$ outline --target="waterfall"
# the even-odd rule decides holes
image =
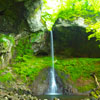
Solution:
[[[54,32],[50,31],[51,44],[51,51],[52,63],[51,76],[51,91],[49,91],[53,94],[55,94],[57,91],[57,87],[55,77],[54,64],[54,52],[53,39],[53,33]]]
[[[53,39],[53,33],[54,32],[50,31],[50,35],[51,43],[51,51],[52,63],[52,67],[50,71],[50,76],[49,89],[47,94],[52,95],[57,94],[57,86],[55,76],[54,63],[54,52]]]

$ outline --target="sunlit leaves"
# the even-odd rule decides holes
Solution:
[[[100,0],[89,0],[89,2],[96,12],[100,11]]]
[[[76,2],[75,5],[75,10],[77,10],[81,11],[82,7],[82,2],[80,1],[81,2]]]
[[[89,39],[93,37],[96,37],[98,41],[99,39],[100,41],[100,21],[98,21],[95,19],[99,16],[100,12],[100,1],[98,0],[44,0],[45,4],[44,2],[44,5],[42,13],[42,18],[46,23],[47,29],[50,30],[51,30],[55,22],[58,18],[60,18],[72,21],[80,17],[83,17],[85,21],[85,25],[86,23],[89,27],[87,29],[88,33],[89,32],[92,30],[94,33],[89,36]]]
[[[90,26],[87,28],[88,33],[89,32],[92,30],[94,30],[92,31],[95,32],[88,37],[89,41],[92,37],[96,37],[96,40],[100,40],[100,22],[96,22],[96,23],[92,25],[88,25]]]
[[[43,19],[46,22],[47,28],[48,30],[51,30],[53,25],[55,23],[56,20],[59,12],[59,9],[60,9],[60,0],[44,0],[45,3],[44,3],[43,9],[42,9],[43,11],[42,11],[42,17]],[[45,2],[46,1],[46,2]]]

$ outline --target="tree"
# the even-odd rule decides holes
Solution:
[[[99,39],[100,41],[100,20],[97,20],[98,16],[99,18],[100,12],[100,1],[98,0],[44,0],[44,4],[42,14],[42,18],[46,23],[47,28],[49,31],[53,29],[52,28],[55,22],[58,18],[66,19],[67,20],[71,20],[69,21],[77,19],[79,17],[83,17],[85,19],[85,23],[88,25],[87,30],[87,32],[90,32],[92,30],[94,33],[89,36],[89,39],[93,37],[96,37],[98,41]]]

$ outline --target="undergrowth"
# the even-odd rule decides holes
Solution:
[[[94,79],[89,75],[94,72],[95,72],[97,77],[98,77],[98,81],[100,81],[100,74],[99,76],[100,70],[100,59],[98,58],[65,58],[55,57],[55,62],[54,60],[55,65],[55,68],[61,71],[70,76],[70,79],[75,87],[79,89],[78,90],[82,92],[87,91],[91,89],[95,88],[95,84]],[[40,56],[25,55],[22,57],[18,56],[14,61],[12,65],[12,70],[16,75],[18,77],[14,78],[15,80],[19,79],[23,80],[23,82],[27,83],[34,82],[32,81],[36,79],[35,78],[39,73],[41,70],[47,67],[48,67],[52,66],[51,61],[51,57],[47,56],[43,57],[44,56],[38,57]],[[6,71],[2,70],[0,72],[0,81],[6,81],[6,80],[8,81],[13,79],[13,75],[9,72],[4,72]],[[79,83],[80,82],[82,83]]]
[[[0,82],[6,82],[4,83],[11,81],[15,80],[14,79],[13,74],[8,70],[10,69],[6,68],[4,69],[0,69]]]
[[[50,66],[51,61],[49,57],[37,57],[33,56],[29,55],[31,56],[27,55],[22,56],[24,57],[18,57],[15,59],[15,63],[12,65],[13,67],[14,72],[17,73],[20,78],[22,78],[23,81],[27,83],[28,82],[32,82],[42,69],[47,67]]]
[[[68,59],[58,59],[56,63],[55,62],[55,67],[60,70],[64,72],[65,72],[65,73],[70,75],[70,79],[75,87],[79,89],[78,90],[82,92],[87,91],[96,87],[95,82],[91,75],[91,73],[94,73],[95,71],[97,78],[98,76],[98,81],[100,81],[100,74],[99,76],[100,70],[100,58],[72,58]]]

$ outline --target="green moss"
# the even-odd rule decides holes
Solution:
[[[55,68],[60,71],[59,72],[58,75],[62,78],[63,82],[67,82],[67,80],[65,75],[69,75],[71,77],[67,79],[70,81],[68,82],[72,82],[71,84],[81,92],[89,91],[91,89],[95,88],[95,84],[94,79],[89,75],[93,72],[95,72],[98,78],[99,81],[100,79],[100,78],[98,70],[100,70],[100,66],[99,68],[98,63],[100,60],[99,58],[74,58],[68,59],[57,57],[55,57]],[[14,71],[17,75],[20,78],[25,82],[27,83],[32,82],[33,82],[33,79],[34,81],[37,75],[38,75],[41,70],[47,67],[52,65],[51,62],[51,57],[47,56],[48,57],[38,57],[34,56],[24,55],[25,56],[21,57],[20,56],[17,58],[16,59],[12,66]],[[79,84],[78,80],[79,80],[82,82]],[[43,77],[43,79],[44,81],[46,77]],[[64,73],[64,75],[61,74]],[[78,83],[79,85],[77,85]]]
[[[98,59],[92,58],[94,59],[90,58],[73,58],[69,59],[64,59],[58,60],[58,61],[55,65],[56,68],[61,70],[65,72],[66,74],[70,74],[71,77],[73,81],[75,81],[81,76],[86,77],[84,78],[90,77],[90,73],[94,72],[96,69],[95,67],[99,68],[100,67],[96,66],[94,62],[96,61],[100,61],[100,59]]]
[[[56,69],[57,69],[64,72],[64,73],[69,75],[70,77],[71,78],[67,80],[71,80],[69,81],[72,82],[73,86],[75,87],[81,92],[89,91],[89,90],[94,88],[96,87],[95,84],[94,79],[89,75],[93,72],[95,72],[98,78],[99,81],[100,79],[99,73],[100,67],[99,68],[100,64],[97,63],[100,62],[100,59],[98,58],[72,58],[70,59],[58,58],[57,62],[55,64]],[[62,75],[58,75],[64,80],[66,78]],[[78,80],[80,80],[80,84],[79,82]]]
[[[24,55],[31,55],[33,51],[32,50],[31,48],[32,44],[29,39],[29,36],[25,36],[27,37],[24,37],[19,40],[17,45],[15,49],[16,49],[17,56],[16,60],[18,59],[22,59],[20,58]]]
[[[7,42],[6,38],[7,39],[13,44],[15,44],[14,36],[12,35],[6,35],[2,33],[0,33],[0,43],[5,42]],[[7,43],[4,44],[7,45]],[[13,34],[12,32],[11,34]]]
[[[89,85],[79,86],[77,87],[78,91],[82,92],[92,90],[95,86],[95,84],[91,83],[87,84]]]
[[[11,81],[14,79],[12,73],[7,70],[9,69],[4,68],[6,69],[0,69],[0,82],[5,82],[3,83]]]
[[[14,72],[21,78],[22,78],[24,82],[32,82],[42,69],[46,67],[50,66],[51,60],[47,60],[50,58],[48,57],[43,57],[45,58],[41,57],[37,57],[26,55],[22,56],[24,57],[19,57],[15,59],[15,64],[12,65],[13,67]]]

